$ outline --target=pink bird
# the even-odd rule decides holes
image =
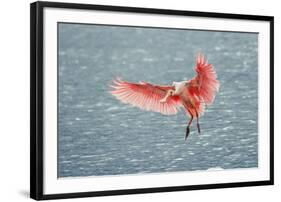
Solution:
[[[185,139],[185,141],[190,132],[190,127],[194,118],[197,120],[197,130],[200,135],[200,130],[199,119],[203,114],[205,110],[205,106],[213,103],[215,96],[219,89],[219,82],[215,71],[213,65],[208,63],[207,59],[201,54],[197,54],[195,70],[197,74],[195,77],[188,81],[174,82],[170,85],[157,85],[142,81],[138,83],[134,83],[123,81],[120,79],[113,80],[114,84],[110,87],[114,88],[111,92],[111,94],[124,103],[128,103],[139,108],[150,111],[158,112],[165,115],[176,115],[180,108],[184,108],[186,114],[190,116],[190,119],[187,124]]]

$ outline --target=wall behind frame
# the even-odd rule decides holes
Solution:
[[[1,158],[0,177],[1,188],[0,201],[30,201],[29,196],[29,4],[33,1],[27,0],[15,0],[13,1],[3,1],[1,5],[0,18],[1,31],[0,44],[1,55],[0,64],[0,90],[1,94],[0,105],[0,154]],[[180,201],[214,201],[218,202],[223,201],[233,202],[240,201],[278,201],[278,197],[281,193],[281,179],[280,172],[278,172],[281,168],[280,156],[278,155],[281,151],[279,144],[281,141],[281,125],[277,124],[281,119],[281,107],[276,103],[281,103],[281,91],[276,87],[281,86],[281,80],[279,79],[281,75],[281,59],[276,56],[275,61],[275,155],[275,186],[253,187],[210,190],[166,193],[105,197],[96,198],[72,199],[67,201],[102,201],[110,202],[115,201],[119,202],[140,201],[171,201],[175,200]],[[235,0],[225,1],[221,0],[205,1],[188,1],[182,0],[166,1],[156,0],[152,1],[146,0],[137,0],[133,1],[125,0],[83,0],[85,1],[72,0],[73,3],[83,3],[113,5],[157,8],[187,10],[218,12],[263,15],[275,15],[275,51],[276,55],[281,52],[281,43],[280,39],[281,31],[281,14],[278,9],[278,1],[251,1]]]

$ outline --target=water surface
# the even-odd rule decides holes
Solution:
[[[258,79],[257,75],[258,63],[258,34],[247,33],[218,32],[127,27],[67,24],[59,24],[59,63],[58,67],[59,79],[59,94],[58,144],[58,177],[111,175],[203,170],[219,167],[223,169],[250,168],[258,166],[258,133],[257,129],[258,113]],[[208,107],[204,115],[201,119],[201,135],[197,134],[196,125],[192,126],[191,133],[186,142],[184,140],[187,118],[183,111],[173,116],[167,116],[157,113],[144,111],[124,104],[115,99],[109,92],[109,85],[114,77],[119,76],[125,80],[136,82],[142,80],[159,84],[170,84],[174,81],[190,80],[195,74],[194,70],[195,56],[200,51],[207,55],[209,62],[215,66],[221,85],[220,91],[217,96],[213,105]]]

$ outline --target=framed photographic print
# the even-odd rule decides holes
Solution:
[[[36,200],[111,195],[176,191],[266,185],[273,185],[273,49],[273,17],[265,16],[171,10],[48,2],[36,2],[31,4],[31,177],[30,195]]]

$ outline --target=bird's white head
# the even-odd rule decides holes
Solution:
[[[172,82],[172,86],[177,87],[178,86],[180,82],[174,82],[176,81]]]
[[[187,82],[186,81],[183,81],[179,82],[173,82],[172,85],[173,86],[175,87],[175,94],[180,94],[180,93],[183,89],[185,85]]]

